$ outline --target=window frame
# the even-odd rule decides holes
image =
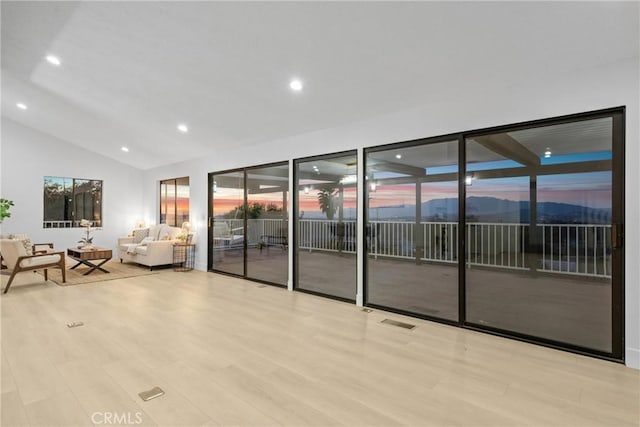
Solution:
[[[60,228],[81,228],[80,222],[84,219],[90,220],[95,227],[101,228],[103,225],[103,218],[102,203],[104,191],[104,181],[99,179],[66,177],[60,176],[48,176],[43,176],[43,229]],[[46,219],[47,203],[45,188],[47,179],[58,179],[71,181],[71,206],[70,211],[71,219],[53,220]],[[76,181],[95,182],[99,182],[99,197],[93,203],[94,218],[78,218],[76,207]],[[95,219],[95,212],[97,211],[99,219]],[[66,210],[63,210],[63,217],[66,217]]]
[[[187,208],[186,215],[186,221],[182,221],[179,225],[176,221],[178,217],[178,180],[187,180],[187,187],[190,188],[190,176],[184,176],[182,177],[170,178],[159,181],[159,223],[175,227],[182,227],[182,222],[186,222],[190,221],[190,203]],[[167,215],[165,212],[165,217],[163,221],[163,205],[167,204],[166,196],[163,193],[163,185],[173,185],[174,190],[173,203],[173,214],[174,220],[172,224],[167,223]],[[190,202],[190,192],[187,200]]]

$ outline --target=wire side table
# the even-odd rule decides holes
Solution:
[[[190,271],[194,269],[195,259],[195,244],[185,244],[179,243],[173,245],[173,267],[174,271]]]

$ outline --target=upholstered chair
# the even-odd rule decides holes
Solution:
[[[27,271],[40,270],[44,270],[45,281],[49,279],[47,273],[49,268],[59,268],[62,273],[63,282],[66,282],[65,257],[64,252],[55,252],[37,253],[33,255],[28,255],[23,241],[19,240],[2,239],[0,242],[0,252],[7,267],[11,272],[9,280],[3,292],[7,293],[13,280],[17,273]]]

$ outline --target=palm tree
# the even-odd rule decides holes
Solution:
[[[326,215],[329,220],[333,220],[335,214],[338,208],[337,197],[337,190],[332,187],[328,187],[320,190],[317,195],[319,206],[322,212]]]

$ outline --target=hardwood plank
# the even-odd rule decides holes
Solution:
[[[199,425],[209,421],[209,417],[197,408],[184,396],[172,387],[162,382],[160,378],[156,376],[150,368],[140,361],[134,360],[128,360],[109,363],[103,366],[105,370],[130,398],[141,400],[137,393],[159,386],[164,390],[165,394],[152,400],[139,404],[149,416],[158,424],[173,425]]]
[[[2,392],[1,397],[0,410],[1,414],[0,419],[0,425],[7,426],[28,426],[29,422],[27,418],[25,410],[17,390],[6,392]]]
[[[640,371],[604,361],[377,310],[367,314],[351,304],[269,287],[231,277],[195,271],[186,274],[165,270],[156,275],[67,287],[33,282],[29,273],[1,299],[1,316],[3,411],[3,425],[22,424],[85,424],[95,411],[112,411],[117,414],[142,412],[143,424],[180,425],[555,425],[613,426],[640,425]],[[159,384],[166,392],[165,396],[143,403],[136,393]],[[379,323],[385,317],[417,325],[409,331]],[[75,320],[86,322],[84,327],[68,329],[64,323]]]
[[[35,426],[81,426],[92,425],[91,419],[89,415],[83,411],[79,403],[75,397],[70,391],[59,393],[45,399],[30,403],[24,406],[30,425]]]
[[[105,414],[116,414],[120,419],[135,420],[135,425],[157,425],[143,410],[140,404],[134,400],[96,363],[90,361],[68,362],[58,367],[61,374],[67,383],[85,412],[98,421],[104,421]]]

